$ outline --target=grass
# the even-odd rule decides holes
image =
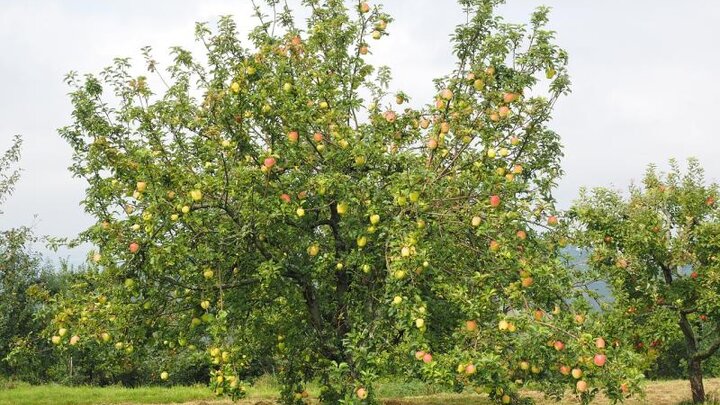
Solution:
[[[181,403],[187,405],[229,405],[233,403],[226,400],[219,401],[211,395],[207,387],[146,387],[133,389],[120,387],[67,387],[55,385],[33,386],[25,384],[19,384],[0,389],[0,405],[86,405],[119,404],[125,405],[140,404],[174,404]],[[493,404],[484,396],[469,394],[454,394],[439,392],[432,387],[418,382],[399,382],[387,381],[376,385],[377,392],[386,405],[488,405]],[[690,394],[687,381],[662,381],[647,383],[647,397],[630,400],[624,403],[631,405],[650,404],[655,405],[688,405]],[[267,378],[261,380],[250,389],[248,398],[235,404],[239,405],[275,405],[274,399],[277,398],[277,388],[271,379]],[[707,379],[705,385],[709,398],[716,398],[712,405],[720,405],[720,379]],[[540,405],[558,404],[557,402],[546,400],[539,393],[527,392]],[[603,398],[598,398],[593,404],[606,405],[610,403]],[[312,397],[317,395],[318,387],[312,386],[308,388]],[[568,397],[562,404],[577,404],[578,402]]]

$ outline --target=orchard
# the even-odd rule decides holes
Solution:
[[[139,75],[128,59],[119,59],[98,75],[68,74],[74,121],[60,132],[74,150],[72,173],[88,182],[84,207],[97,221],[77,239],[94,245],[90,273],[57,303],[50,339],[61,353],[88,349],[110,364],[127,364],[160,348],[171,354],[203,352],[211,366],[209,382],[215,393],[241,399],[260,372],[273,368],[282,384],[282,403],[299,405],[307,400],[307,383],[320,381],[322,403],[367,404],[379,402],[372,384],[383,375],[403,375],[458,389],[470,388],[500,403],[523,403],[521,388],[532,387],[560,400],[568,391],[587,404],[600,392],[614,402],[639,391],[638,355],[613,324],[603,324],[574,285],[575,278],[561,250],[568,243],[563,216],[555,209],[552,191],[561,173],[559,137],[548,125],[555,102],[570,91],[566,53],[554,43],[546,7],[536,10],[525,25],[507,23],[495,14],[499,0],[460,0],[468,21],[456,28],[450,44],[456,59],[454,70],[435,80],[432,100],[411,100],[412,91],[390,89],[390,71],[366,63],[376,41],[390,40],[393,20],[378,3],[305,0],[309,19],[298,22],[294,11],[273,0],[256,8],[258,25],[244,42],[231,18],[221,18],[215,29],[200,23],[195,32],[206,53],[196,56],[181,48],[172,48],[173,63],[165,68],[155,61],[149,48],[144,49],[146,71]],[[174,380],[161,358],[154,376],[158,383]]]

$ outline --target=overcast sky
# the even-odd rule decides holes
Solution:
[[[552,6],[551,27],[557,31],[557,42],[569,52],[574,93],[558,102],[552,126],[561,134],[565,148],[564,168],[566,173],[556,194],[562,208],[568,206],[581,186],[612,186],[624,189],[631,180],[640,178],[647,164],[655,161],[665,167],[668,158],[698,157],[705,166],[709,179],[720,179],[720,142],[716,128],[720,111],[720,80],[715,79],[720,69],[720,54],[716,51],[720,30],[720,1],[623,0],[510,0],[501,10],[510,22],[525,22],[533,9],[540,5]],[[159,58],[173,44],[192,48],[195,21],[215,21],[218,15],[235,15],[243,32],[252,26],[250,0],[125,0],[121,1],[73,0],[1,0],[0,13],[0,150],[6,149],[13,134],[24,135],[22,179],[0,218],[0,228],[32,224],[39,235],[73,236],[93,222],[79,206],[85,185],[68,173],[72,151],[57,134],[56,129],[70,122],[70,106],[62,79],[67,71],[96,72],[117,56],[130,56],[140,62],[139,48],[151,44]],[[429,100],[433,93],[431,80],[450,71],[453,61],[447,39],[455,24],[463,20],[462,12],[453,0],[385,0],[386,8],[397,20],[390,27],[391,36],[373,44],[374,60],[390,66],[394,73],[394,88],[404,90],[417,100]],[[80,262],[88,249],[78,249],[49,255]]]

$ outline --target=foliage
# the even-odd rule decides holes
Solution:
[[[200,23],[195,32],[208,54],[202,62],[182,48],[173,48],[174,63],[162,74],[148,47],[144,50],[148,71],[164,88],[158,95],[149,77],[133,75],[129,59],[118,59],[98,76],[69,74],[74,121],[60,132],[74,149],[73,173],[89,182],[84,207],[98,222],[80,236],[97,246],[91,269],[77,286],[57,300],[52,337],[60,353],[69,354],[91,349],[109,368],[134,363],[162,349],[170,355],[204,353],[212,365],[210,385],[217,394],[243,397],[248,382],[270,367],[278,371],[284,404],[303,403],[306,384],[316,378],[323,384],[321,398],[324,403],[375,403],[373,383],[381,374],[404,373],[461,390],[466,385],[488,393],[495,402],[521,402],[518,390],[529,383],[558,398],[569,385],[585,403],[601,390],[614,401],[637,389],[640,372],[630,367],[636,356],[619,344],[598,345],[594,339],[605,332],[601,323],[584,315],[590,309],[576,290],[559,249],[563,244],[551,192],[561,171],[559,137],[547,125],[555,101],[569,90],[566,52],[554,45],[545,7],[535,11],[529,25],[508,24],[493,13],[498,0],[462,0],[469,19],[453,35],[456,70],[436,80],[437,97],[421,108],[411,108],[407,92],[389,92],[390,71],[366,64],[369,42],[387,36],[392,18],[379,7],[360,3],[349,11],[340,0],[305,0],[310,16],[304,25],[296,25],[291,9],[271,0],[272,19],[256,8],[260,25],[251,33],[248,46],[239,41],[234,20],[222,17],[215,30]],[[580,381],[557,370],[560,364],[585,372]],[[162,378],[165,364],[159,360],[152,378]],[[593,365],[593,355],[607,356],[607,364]]]
[[[717,206],[718,186],[714,184],[706,185],[702,168],[696,160],[689,160],[687,171],[683,173],[676,162],[672,161],[670,173],[659,173],[654,166],[649,168],[641,185],[632,186],[628,198],[615,191],[599,189],[583,193],[571,213],[579,225],[578,242],[591,250],[589,265],[597,278],[607,280],[613,292],[615,310],[620,314],[614,318],[618,325],[623,325],[639,352],[647,353],[653,360],[665,345],[683,339],[688,371],[695,402],[703,396],[700,364],[709,359],[720,346],[720,308],[717,304],[720,299],[720,211]]]

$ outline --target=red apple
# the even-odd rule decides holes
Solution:
[[[500,204],[501,200],[499,196],[497,195],[492,195],[490,198],[490,205],[493,207],[498,207]]]
[[[565,365],[561,365],[559,369],[560,373],[567,376],[568,375],[570,375],[571,371],[570,367]]]
[[[422,360],[424,363],[428,363],[432,362],[432,355],[430,353],[426,353],[422,358]]]
[[[466,321],[466,329],[469,331],[473,331],[477,330],[477,322],[473,320],[470,320]]]
[[[593,363],[597,366],[600,367],[604,366],[607,360],[607,359],[606,355],[602,354],[596,354],[593,359]]]
[[[291,202],[291,198],[289,194],[284,193],[279,197],[286,203],[287,203]]]
[[[132,242],[129,246],[129,251],[134,254],[138,252],[140,248],[140,245],[136,242]]]
[[[426,353],[423,351],[416,351],[415,356],[416,359],[418,360],[422,360]]]
[[[561,351],[565,348],[565,344],[561,341],[557,340],[558,341],[555,341],[553,345],[556,351]]]
[[[553,226],[558,224],[558,220],[557,216],[553,215],[549,216],[547,221],[548,225],[549,225]]]
[[[472,374],[474,374],[476,371],[476,366],[475,366],[472,364],[468,364],[465,368],[465,373],[469,375]]]
[[[319,132],[317,132],[313,135],[313,139],[316,141],[314,142],[322,142],[323,138],[323,134]]]
[[[587,382],[583,380],[581,380],[576,383],[576,388],[578,392],[586,392],[588,387]]]
[[[711,206],[713,206],[715,203],[715,198],[712,196],[708,196],[706,200],[706,205]]]
[[[699,275],[697,272],[693,271],[690,275],[690,276],[692,279],[696,279],[700,276]]]
[[[595,341],[596,348],[603,349],[606,347],[606,343],[604,339],[602,337],[598,337]]]
[[[525,240],[527,236],[526,232],[523,230],[518,230],[516,234],[517,237],[522,240]]]
[[[368,394],[367,390],[365,388],[361,387],[356,391],[356,394],[359,399],[363,400],[367,398]]]
[[[292,131],[288,133],[288,140],[293,143],[297,142],[299,138],[299,135],[297,131]]]
[[[500,249],[500,245],[497,241],[493,240],[492,240],[489,245],[490,250],[493,251],[497,251]]]
[[[438,143],[436,139],[432,138],[427,141],[427,145],[428,149],[434,150],[435,149],[438,147]]]

